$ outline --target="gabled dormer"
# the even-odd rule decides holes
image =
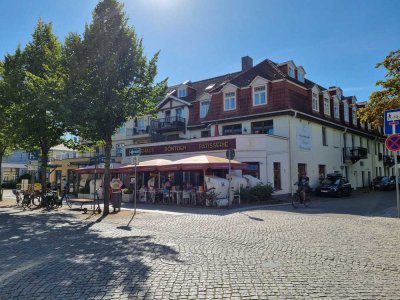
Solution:
[[[319,98],[320,90],[318,86],[316,85],[314,85],[311,91],[312,101],[312,110],[315,112],[319,112]]]
[[[330,101],[330,95],[328,91],[326,90],[322,92],[323,96],[323,101],[324,111],[324,115],[329,116],[331,116]]]
[[[237,107],[237,91],[238,87],[230,83],[228,83],[222,88],[223,98],[223,109],[224,111],[228,111],[235,110]]]
[[[347,123],[349,123],[349,104],[348,100],[343,100],[344,117],[344,121]]]
[[[296,66],[292,60],[286,62],[279,64],[278,63],[278,68],[287,75],[292,78],[296,79]]]
[[[335,95],[336,96],[333,96],[334,115],[334,118],[338,120],[340,120],[340,102],[339,98]]]
[[[299,81],[304,83],[305,81],[305,75],[306,73],[303,67],[302,66],[298,66],[300,67],[297,67],[297,78]]]
[[[210,94],[206,92],[199,97],[199,104],[200,110],[199,108],[200,114],[200,118],[204,118],[207,116],[210,104],[211,98],[211,94]]]
[[[267,99],[268,95],[268,80],[260,76],[256,76],[250,84],[250,86],[252,90],[252,100],[253,106],[255,106],[266,105],[268,101]]]

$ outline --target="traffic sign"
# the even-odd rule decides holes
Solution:
[[[92,164],[97,164],[104,163],[105,161],[105,156],[103,155],[97,155],[99,156],[91,157],[89,160],[89,164],[94,165]]]
[[[387,135],[395,134],[400,133],[400,107],[396,109],[388,110],[384,111],[384,134]]]
[[[226,158],[230,160],[233,160],[235,157],[235,153],[234,149],[228,149],[226,152]]]
[[[39,153],[39,151],[35,151],[33,152],[29,152],[28,155],[28,160],[35,161],[39,160],[40,151]]]
[[[398,151],[400,151],[400,134],[394,134],[392,135],[391,135],[386,139],[385,144],[387,149],[395,152]]]
[[[128,156],[140,156],[141,152],[141,148],[130,148],[128,152]]]

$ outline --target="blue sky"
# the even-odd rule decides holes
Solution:
[[[373,68],[377,62],[382,61],[390,51],[400,48],[400,1],[392,0],[369,1],[365,0],[338,1],[310,0],[295,1],[270,0],[125,0],[125,10],[129,18],[129,23],[134,26],[139,36],[143,37],[146,53],[150,56],[161,49],[158,80],[169,77],[169,84],[176,84],[187,80],[196,81],[240,70],[240,58],[248,54],[257,63],[267,58],[277,62],[292,60],[298,65],[302,65],[307,72],[306,77],[326,87],[334,85],[341,86],[346,96],[355,95],[359,101],[367,100],[370,93],[376,88],[375,81],[383,78],[385,70]],[[83,33],[85,23],[90,23],[92,11],[98,0],[0,0],[0,57],[15,50],[18,43],[24,45],[29,41],[38,18],[42,17],[44,21],[53,23],[55,32],[62,42],[69,31]]]

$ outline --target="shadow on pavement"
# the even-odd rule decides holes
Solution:
[[[157,258],[174,259],[178,253],[170,247],[153,242],[153,236],[123,236],[117,229],[111,236],[103,236],[101,231],[93,229],[95,222],[83,222],[77,219],[68,218],[66,214],[26,214],[2,212],[0,226],[0,281],[1,299],[12,299],[16,298],[31,299],[39,298],[44,293],[48,298],[77,299],[100,298],[117,293],[134,299],[140,292],[145,293],[144,287],[151,267],[143,261],[143,256]]]

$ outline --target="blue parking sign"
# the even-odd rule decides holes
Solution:
[[[384,135],[400,134],[400,107],[396,109],[388,110],[384,111]],[[394,126],[394,133],[393,130],[393,124]]]

